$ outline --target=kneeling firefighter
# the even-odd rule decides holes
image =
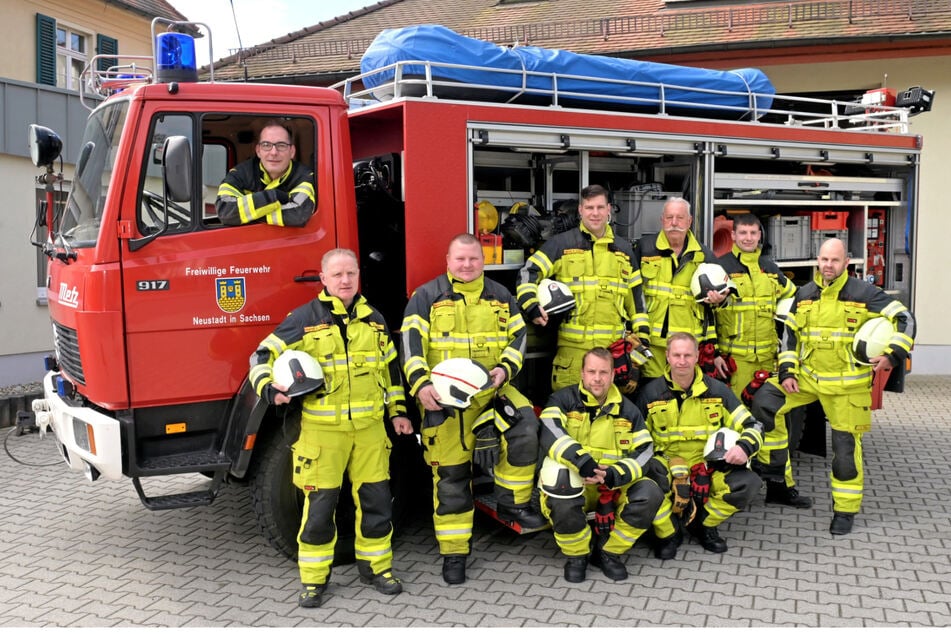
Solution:
[[[541,447],[546,455],[539,478],[542,513],[552,521],[556,543],[567,558],[564,574],[567,582],[585,581],[588,560],[612,580],[626,580],[628,573],[621,557],[651,525],[664,498],[664,490],[646,474],[653,462],[652,442],[639,411],[621,393],[614,383],[614,356],[606,348],[593,348],[582,358],[581,383],[555,391],[542,413]],[[594,537],[587,521],[587,514],[595,511]]]
[[[721,553],[727,550],[726,541],[719,535],[717,527],[740,509],[748,505],[759,491],[762,480],[747,466],[762,444],[762,426],[726,385],[704,374],[698,365],[699,352],[696,338],[688,333],[679,332],[669,335],[666,353],[668,366],[665,375],[651,380],[639,392],[636,401],[653,439],[655,450],[668,473],[668,482],[672,489],[672,499],[666,499],[654,524],[655,535],[659,540],[655,547],[655,556],[660,559],[673,559],[682,539],[675,519],[675,511],[680,511],[679,520],[707,551]],[[704,446],[727,428],[739,436],[732,447],[721,444],[723,455],[708,459]],[[688,478],[693,505],[686,495]]]

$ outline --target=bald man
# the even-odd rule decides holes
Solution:
[[[862,435],[871,429],[871,391],[873,372],[897,366],[908,357],[915,333],[915,320],[908,308],[879,288],[848,274],[849,260],[845,245],[840,239],[829,239],[822,244],[818,253],[816,273],[813,280],[799,289],[786,322],[786,343],[779,357],[779,381],[786,396],[784,404],[776,414],[777,424],[785,424],[785,415],[792,409],[819,400],[830,423],[833,454],[831,476],[833,516],[829,531],[835,536],[851,533],[854,517],[860,510],[863,494]],[[871,365],[862,365],[853,355],[853,338],[865,321],[882,316],[892,322],[896,330],[882,354],[870,359]]]

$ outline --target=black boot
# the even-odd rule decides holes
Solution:
[[[679,547],[682,543],[682,536],[679,531],[675,531],[675,533],[663,539],[657,538],[654,545],[654,553],[656,558],[660,560],[670,560],[675,558]]]
[[[716,553],[722,553],[727,551],[727,545],[725,540],[720,537],[716,527],[707,527],[703,525],[703,521],[707,514],[705,510],[701,507],[698,511],[693,521],[688,525],[688,529],[693,536],[705,550]]]
[[[830,527],[830,533],[834,535],[845,535],[851,532],[853,525],[854,514],[851,513],[835,512]]]
[[[457,585],[466,582],[466,556],[460,555],[451,555],[443,557],[442,575],[446,583],[450,585]]]
[[[777,482],[767,481],[766,503],[779,504],[801,509],[807,509],[812,507],[812,498],[800,495],[795,487],[787,487],[785,482]]]
[[[573,583],[579,583],[585,581],[588,562],[587,556],[568,557],[564,567],[564,576],[566,581]]]
[[[512,507],[506,506],[500,504],[497,508],[497,514],[500,520],[516,523],[525,529],[541,528],[549,525],[549,523],[544,516],[527,504]]]
[[[592,553],[591,560],[592,565],[600,568],[607,578],[617,581],[628,579],[628,572],[619,555],[613,554],[599,549]]]
[[[728,549],[727,544],[725,540],[719,536],[717,527],[708,527],[698,524],[691,532],[705,550],[715,553],[725,553]]]

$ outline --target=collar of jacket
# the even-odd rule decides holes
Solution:
[[[326,289],[322,289],[318,297],[319,301],[328,306],[332,314],[349,318],[363,318],[370,314],[371,310],[368,304],[361,294],[357,293],[354,298],[349,310],[344,305],[340,298],[328,294]]]
[[[598,399],[584,387],[583,383],[579,383],[579,392],[585,407],[596,408],[600,407],[602,413],[616,413],[620,410],[621,394],[619,390],[613,383],[610,385],[603,405],[599,403]]]
[[[613,229],[612,231],[610,224],[605,224],[605,233],[603,237],[599,238],[594,235],[591,231],[587,229],[583,222],[579,222],[578,228],[584,236],[587,236],[592,242],[605,241],[613,243],[614,239]]]
[[[849,277],[847,267],[847,265],[842,274],[834,280],[827,286],[825,284],[820,270],[817,269],[814,275],[814,281],[822,293],[824,294],[828,292],[837,294],[845,284]]]
[[[702,247],[695,237],[691,230],[688,229],[685,236],[685,245],[683,251],[679,254],[674,254],[680,257],[692,251],[702,252]],[[666,234],[661,230],[657,235],[655,245],[658,251],[665,251],[672,254],[675,252],[668,242]]]
[[[742,251],[735,243],[732,248],[732,252],[739,262],[748,267],[753,265],[759,268],[759,261],[761,254],[761,248],[758,248],[749,253]]]
[[[266,185],[270,185],[275,180],[278,186],[285,181],[294,169],[294,161],[291,160],[285,172],[277,179],[272,179],[264,167],[260,159],[256,159],[258,164],[258,169],[260,173],[262,182]]]
[[[703,380],[703,374],[699,366],[695,366],[694,371],[694,379],[689,389],[685,390],[677,383],[672,378],[669,364],[665,371],[665,379],[669,388],[674,392],[681,392],[685,393],[687,397],[697,397],[704,393],[707,389],[706,385]]]
[[[478,298],[484,289],[484,273],[480,274],[476,279],[466,282],[456,279],[447,270],[447,276],[454,292],[461,294],[468,298],[474,297]]]

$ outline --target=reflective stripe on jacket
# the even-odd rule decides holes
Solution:
[[[679,256],[674,253],[663,232],[646,236],[638,244],[640,270],[650,328],[650,340],[652,345],[663,347],[670,332],[688,332],[702,341],[713,340],[716,336],[714,319],[708,304],[694,301],[690,287],[692,278],[699,264],[703,262],[715,262],[716,258],[710,250],[698,242],[692,232],[688,230],[683,251]]]
[[[405,398],[396,351],[382,316],[359,294],[348,312],[338,298],[330,296],[323,289],[318,298],[296,309],[261,343],[253,356],[249,380],[259,396],[265,385],[271,382],[273,361],[286,349],[302,350],[315,358],[324,374],[325,392],[320,396],[309,394],[304,397],[302,423],[339,429],[345,424],[360,429],[382,421],[385,407],[391,417],[406,414]]]
[[[620,393],[616,386],[611,385],[604,404],[599,406],[596,398],[579,384],[561,389],[551,395],[541,415],[540,447],[550,457],[567,466],[571,465],[577,470],[590,456],[601,465],[617,465],[622,478],[614,484],[616,488],[642,478],[644,465],[653,457],[653,444],[640,411]]]
[[[633,331],[647,334],[647,321],[641,289],[641,279],[632,246],[624,240],[614,235],[610,227],[606,227],[604,238],[597,238],[582,225],[551,238],[527,260],[520,272],[517,290],[518,302],[526,318],[531,320],[540,315],[536,286],[542,279],[549,278],[565,283],[572,293],[577,304],[559,328],[558,345],[607,345],[623,337],[628,323]]]
[[[703,462],[703,450],[708,438],[725,426],[740,433],[739,443],[751,458],[761,447],[763,440],[762,424],[755,420],[747,409],[726,385],[717,380],[706,376],[696,367],[694,380],[689,389],[685,391],[671,379],[669,367],[664,377],[655,378],[645,385],[637,396],[637,406],[644,416],[647,427],[653,439],[655,452],[669,457],[676,456],[683,458],[691,465]]]
[[[526,327],[513,296],[504,286],[483,276],[469,283],[452,280],[448,273],[418,287],[407,304],[401,329],[403,365],[411,395],[416,395],[419,389],[430,382],[430,369],[438,363],[449,358],[467,358],[478,362],[488,370],[498,365],[505,369],[508,381],[512,379],[522,367],[526,342]]]
[[[269,224],[281,226],[304,226],[314,212],[316,205],[314,174],[297,161],[292,161],[285,172],[280,178],[272,180],[258,158],[239,164],[227,173],[217,192],[216,211],[222,223],[228,225],[244,224],[263,219]],[[287,195],[288,201],[282,204],[279,199],[278,190]]]
[[[814,280],[798,290],[786,324],[786,340],[779,358],[780,381],[806,373],[818,383],[820,392],[837,393],[844,389],[867,389],[871,386],[872,366],[859,364],[854,357],[853,346],[854,335],[866,321],[881,316],[890,320],[897,329],[884,351],[896,365],[904,362],[910,351],[916,331],[915,319],[909,310],[899,301],[892,298],[880,288],[848,275],[846,270],[828,286],[823,286],[822,274],[817,271]]]
[[[780,270],[774,261],[763,255],[759,249],[751,253],[744,253],[735,244],[730,253],[723,255],[719,261],[736,286],[736,290],[715,312],[718,344],[720,352],[751,361],[766,359],[775,361],[779,347],[775,318],[777,300],[795,296],[796,287]]]

